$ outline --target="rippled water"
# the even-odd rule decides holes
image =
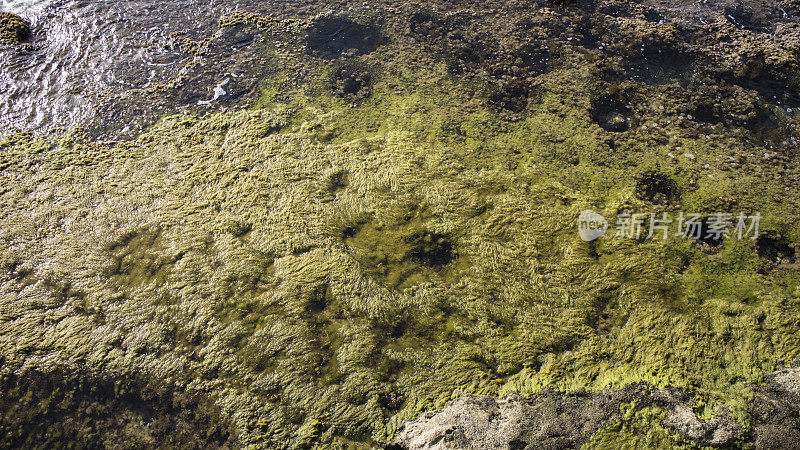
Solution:
[[[5,0],[0,3],[0,11],[6,12],[10,12],[27,17],[34,18],[48,5],[54,1],[52,0]]]
[[[33,36],[29,45],[20,48],[8,47],[0,51],[0,134],[15,130],[36,131],[87,124],[97,117],[100,100],[115,101],[121,93],[131,89],[145,88],[169,79],[193,57],[170,46],[169,34],[178,31],[206,37],[216,25],[220,15],[238,8],[237,2],[209,0],[191,1],[184,0],[84,1],[14,1],[2,3],[2,9],[21,15],[32,22]]]

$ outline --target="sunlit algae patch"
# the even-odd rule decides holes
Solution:
[[[317,65],[319,83],[278,99],[267,86],[257,108],[198,116],[183,114],[166,117],[133,141],[110,146],[93,143],[73,134],[40,138],[17,134],[0,143],[0,360],[9,392],[29,399],[29,412],[104,406],[134,411],[117,423],[115,439],[148,445],[157,437],[172,446],[339,447],[389,444],[402,423],[464,394],[498,395],[621,388],[633,382],[687,390],[699,416],[708,418],[719,405],[747,427],[748,386],[800,356],[800,291],[791,248],[798,240],[796,173],[761,177],[765,163],[734,124],[709,140],[679,115],[682,98],[652,94],[679,88],[666,82],[597,87],[601,59],[567,46],[560,57],[572,63],[554,66],[541,48],[527,67],[533,74],[531,89],[464,81],[470,60],[446,53],[407,59],[403,42],[366,38],[347,64]],[[762,230],[785,250],[764,250],[765,241],[728,239],[715,246],[681,237],[665,240],[604,239],[584,243],[575,226],[581,211],[593,209],[610,219],[625,211],[672,212],[724,208],[763,214]],[[662,442],[687,443],[659,428],[663,413],[626,404],[626,426],[604,430],[591,441],[601,446],[658,428]],[[76,443],[112,442],[89,420],[66,434]],[[25,390],[20,384],[26,374],[62,387],[64,398]],[[340,48],[328,44],[318,52],[286,52],[282,57],[303,62],[339,57]],[[630,128],[632,113],[619,89],[638,93],[642,107],[636,119],[653,129]],[[25,427],[5,418],[6,440],[25,443]],[[152,417],[162,417],[162,431],[141,431]],[[170,421],[206,434],[179,433]],[[54,426],[37,432],[58,443]],[[764,256],[776,253],[788,259],[779,265]]]

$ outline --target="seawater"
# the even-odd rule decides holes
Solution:
[[[2,2],[2,11],[17,13],[32,23],[32,37],[27,46],[0,48],[0,135],[18,131],[32,131],[39,132],[85,124],[97,118],[97,99],[116,101],[131,89],[143,89],[174,77],[177,67],[186,63],[187,55],[169,45],[171,32],[188,31],[199,36],[207,36],[212,33],[220,16],[237,8],[236,3],[210,0],[118,1],[11,0]]]

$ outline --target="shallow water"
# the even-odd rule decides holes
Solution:
[[[100,100],[116,100],[132,89],[144,89],[169,79],[192,58],[170,44],[170,33],[181,31],[190,36],[208,36],[213,30],[220,16],[237,8],[236,2],[169,0],[163,2],[141,1],[22,1],[4,2],[2,9],[22,15],[32,23],[33,37],[26,48],[6,48],[0,51],[0,124],[3,134],[13,130],[30,131],[43,131],[75,125],[87,125],[97,118]]]

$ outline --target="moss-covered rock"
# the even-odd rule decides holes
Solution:
[[[16,14],[5,12],[0,12],[0,43],[5,44],[18,44],[23,42],[29,38],[30,34],[30,24],[25,20]]]
[[[608,1],[591,10],[583,4],[460,9],[451,4],[393,10],[365,9],[289,22],[247,14],[223,19],[221,32],[253,58],[240,61],[240,79],[261,80],[262,95],[249,110],[170,114],[131,141],[108,145],[73,135],[38,137],[17,134],[0,142],[0,357],[4,370],[55,373],[77,365],[113,381],[141,377],[151,384],[169,386],[215,409],[245,447],[364,446],[390,443],[401,424],[464,394],[535,396],[548,389],[601,391],[644,382],[659,390],[675,386],[688,394],[699,424],[724,405],[747,433],[751,387],[800,356],[800,280],[794,259],[800,235],[795,106],[767,93],[790,86],[791,64],[770,58],[778,76],[766,81],[734,76],[712,63],[722,50],[632,2]],[[690,239],[682,232],[665,239],[615,239],[613,233],[592,243],[581,240],[575,223],[587,208],[611,221],[628,211],[649,214],[704,212],[705,228],[712,211],[762,213],[762,227],[755,239]],[[664,420],[658,411],[631,407],[629,421],[598,430],[600,444],[636,438],[647,424]],[[787,49],[754,31],[737,30],[778,54]],[[163,88],[165,98],[177,98],[190,77]],[[213,38],[198,58],[225,53]],[[145,105],[153,92],[131,94],[131,104]]]

